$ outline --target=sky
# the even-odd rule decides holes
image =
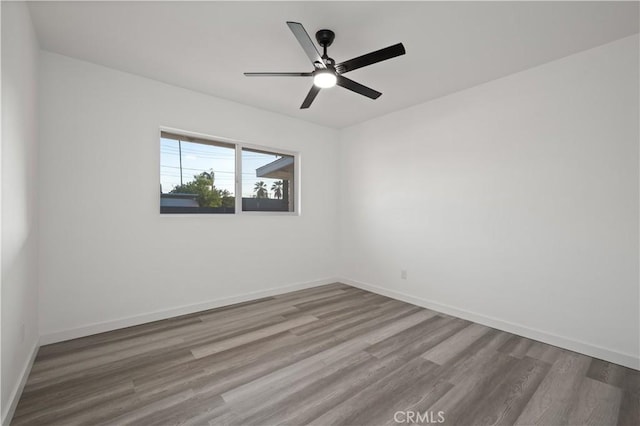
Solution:
[[[231,194],[235,193],[234,177],[235,161],[235,150],[231,148],[214,146],[182,141],[181,145],[182,159],[182,180],[184,184],[192,180],[194,175],[200,174],[204,171],[214,170],[214,184],[217,189],[227,189]],[[176,186],[180,184],[180,148],[177,140],[161,138],[160,180],[163,194],[169,192]],[[274,198],[270,185],[277,179],[261,178],[256,177],[256,169],[281,157],[280,156],[248,151],[242,151],[242,197],[251,197],[255,195],[254,188],[255,182],[264,181],[269,189],[269,197]]]

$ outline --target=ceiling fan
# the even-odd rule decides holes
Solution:
[[[287,22],[287,24],[311,61],[315,70],[311,72],[252,72],[244,73],[245,76],[254,77],[273,76],[296,77],[313,77],[313,85],[303,102],[300,108],[305,109],[309,107],[322,88],[329,88],[337,85],[372,99],[377,99],[382,93],[365,86],[343,76],[343,74],[356,69],[399,56],[406,53],[403,44],[399,43],[337,64],[327,54],[327,48],[334,42],[335,35],[333,31],[326,29],[319,30],[316,34],[316,39],[324,51],[321,56],[302,24],[295,22]]]

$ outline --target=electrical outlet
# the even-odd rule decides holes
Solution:
[[[407,278],[407,270],[401,270],[400,278],[404,280],[408,279]]]

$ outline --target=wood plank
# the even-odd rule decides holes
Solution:
[[[281,380],[291,375],[309,374],[323,368],[330,363],[355,352],[361,351],[370,345],[386,338],[414,325],[429,319],[434,315],[432,312],[422,311],[400,319],[377,330],[370,331],[358,337],[337,345],[331,348],[263,377],[226,392],[222,396],[228,403],[243,398],[251,398],[267,390],[276,381]]]
[[[497,352],[496,351],[493,362],[485,364],[482,369],[472,369],[468,375],[448,392],[432,406],[428,408],[431,411],[438,412],[442,411],[445,416],[445,425],[458,425],[465,424],[460,420],[469,413],[468,412],[488,402],[487,395],[501,383],[506,374],[510,374],[512,370],[516,368],[519,360],[513,357]]]
[[[506,354],[520,359],[524,357],[532,346],[535,341],[522,337],[513,335],[497,350]]]
[[[640,422],[640,393],[636,393],[627,391],[624,391],[620,405],[618,417],[616,424],[620,426],[637,426]]]
[[[496,363],[496,359],[511,359],[496,350],[511,336],[507,333],[501,332],[497,330],[490,330],[489,332],[478,339],[463,351],[443,365],[439,373],[439,378],[448,382],[455,384],[462,383],[470,377],[474,377],[479,376],[485,369],[490,369],[492,365]]]
[[[552,364],[559,358],[562,353],[566,353],[567,351],[558,347],[547,344],[540,342],[534,341],[527,351],[526,356],[551,364]]]
[[[540,385],[523,411],[516,421],[517,425],[537,425],[566,424],[570,408],[573,406],[578,397],[578,392],[587,372],[591,359],[583,355],[569,352],[560,356],[552,366],[547,375]]]
[[[477,404],[458,420],[460,424],[473,424],[477,426],[490,425],[512,425],[518,417],[548,372],[550,365],[534,359],[525,357],[515,365],[514,369],[510,371],[490,393],[484,398],[482,403]]]
[[[370,346],[365,350],[378,358],[382,358],[392,354],[400,354],[405,357],[412,358],[425,352],[446,340],[468,326],[468,322],[463,320],[443,318],[437,315],[413,327]]]
[[[343,316],[335,320],[328,318],[322,318],[318,321],[307,325],[291,329],[291,332],[297,335],[320,335],[328,333],[342,333],[342,338],[347,339],[351,336],[356,336],[364,331],[394,320],[403,316],[409,315],[418,311],[415,307],[404,304],[391,305],[381,306],[374,310],[367,310],[366,312],[352,316]]]
[[[362,364],[371,359],[370,355],[364,352],[357,352],[337,360],[310,374],[304,374],[286,377],[271,383],[269,387],[269,392],[265,392],[258,394],[254,394],[251,398],[237,399],[230,405],[237,415],[242,425],[253,424],[260,425],[265,423],[265,419],[272,415],[283,402],[317,381],[332,375],[337,372],[345,372]]]
[[[406,364],[406,359],[396,356],[389,356],[382,359],[370,357],[368,360],[345,371],[341,370],[310,384],[302,390],[282,401],[276,406],[271,408],[270,414],[255,418],[245,420],[250,424],[254,421],[259,421],[265,424],[290,425],[302,425],[307,424],[314,419],[331,410],[364,388]]]
[[[587,372],[587,377],[625,390],[633,391],[633,387],[629,386],[632,382],[634,376],[639,377],[640,373],[631,369],[598,359],[593,359],[590,364],[589,368]]]
[[[254,361],[248,364],[243,363],[235,367],[228,368],[226,362],[204,369],[211,374],[200,382],[191,386],[198,392],[210,391],[215,389],[221,394],[240,387],[271,374],[277,374],[297,363],[334,347],[342,342],[334,336],[328,335],[299,340],[296,344],[278,351],[274,351],[258,358]]]
[[[77,396],[60,395],[56,400],[56,404],[46,404],[46,410],[40,409],[32,409],[28,406],[20,410],[14,418],[12,424],[17,425],[25,425],[39,423],[49,423],[63,419],[71,414],[90,409],[94,406],[101,403],[105,403],[122,396],[129,398],[134,397],[134,389],[132,381],[119,383],[117,386],[109,386],[108,391],[101,390],[83,394],[81,398]]]
[[[597,426],[616,424],[623,393],[621,389],[593,379],[585,378],[580,385],[577,396],[567,415],[567,423],[571,425],[575,424]]]
[[[402,398],[402,391],[416,382],[416,378],[426,376],[437,368],[436,364],[417,356],[410,362],[377,381],[312,421],[308,424],[317,426],[333,424],[358,425],[371,424],[370,410],[379,411],[386,411]]]
[[[272,336],[295,327],[317,321],[317,317],[305,315],[290,320],[266,327],[225,340],[191,349],[191,351],[195,358],[201,358],[239,346],[270,336]]]
[[[423,356],[426,359],[441,365],[444,364],[473,343],[475,341],[490,331],[490,328],[479,324],[472,323],[469,326],[452,336],[448,339],[426,352]]]

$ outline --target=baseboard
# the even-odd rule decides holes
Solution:
[[[405,302],[450,315],[521,336],[590,356],[634,369],[640,370],[640,359],[630,354],[623,353],[540,330],[492,317],[468,311],[389,289],[349,279],[341,278],[339,282],[355,287]]]
[[[15,386],[9,399],[9,403],[5,410],[3,406],[1,425],[8,426],[11,422],[23,390],[29,376],[39,348],[40,346],[39,341],[36,341],[27,360],[21,373],[19,382]]]
[[[337,282],[336,278],[327,278],[319,280],[294,284],[273,288],[212,300],[206,302],[181,306],[120,319],[90,324],[80,327],[48,333],[40,336],[40,345],[45,345],[105,332],[188,314],[252,300],[276,295],[298,290],[320,286]]]

